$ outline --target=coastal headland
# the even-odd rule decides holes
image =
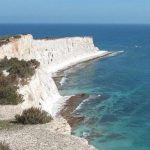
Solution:
[[[53,76],[56,72],[85,61],[105,56],[110,54],[110,52],[101,50],[94,45],[92,37],[69,37],[37,39],[33,39],[33,36],[29,34],[24,34],[26,35],[21,35],[5,37],[0,39],[0,59],[7,57],[8,59],[13,58],[17,58],[20,60],[24,60],[28,61],[32,59],[36,59],[41,65],[36,69],[35,74],[31,78],[26,85],[19,84],[17,92],[23,96],[23,102],[17,105],[0,105],[0,120],[13,120],[16,114],[21,114],[23,110],[32,107],[40,108],[48,113],[55,119],[50,123],[42,125],[28,126],[20,126],[16,129],[6,130],[0,130],[0,141],[5,141],[9,144],[11,149],[14,150],[19,149],[17,150],[27,149],[29,150],[36,149],[37,146],[39,150],[46,149],[59,149],[70,150],[70,148],[73,150],[83,150],[81,149],[91,150],[95,147],[90,146],[86,140],[77,137],[71,136],[71,128],[70,126],[74,124],[74,120],[79,121],[83,118],[69,118],[66,112],[72,111],[72,107],[68,107],[68,111],[64,111],[63,107],[67,107],[66,99],[69,105],[75,101],[75,96],[61,96],[54,81]],[[87,96],[81,94],[76,97],[80,102],[80,99]],[[70,120],[70,124],[66,122]],[[4,69],[5,75],[7,73]],[[47,140],[50,138],[51,142]],[[23,140],[21,141],[21,137]]]

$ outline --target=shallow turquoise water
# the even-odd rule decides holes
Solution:
[[[0,25],[0,35],[11,33],[13,34],[27,32],[31,33],[36,37],[43,37],[49,35],[57,36],[88,35],[93,35],[95,43],[98,47],[109,50],[117,51],[124,50],[124,53],[113,57],[109,57],[92,61],[87,64],[81,64],[66,72],[66,80],[60,89],[62,94],[67,95],[78,93],[87,93],[91,95],[90,99],[87,100],[73,113],[85,116],[85,120],[73,129],[73,134],[87,138],[91,144],[95,145],[99,150],[150,150],[150,26],[138,25]]]
[[[143,29],[139,28],[134,28],[130,27],[126,33],[123,29],[118,32],[121,34],[116,37],[114,29],[109,31],[113,35],[114,39],[108,37],[107,41],[101,41],[102,47],[107,49],[120,50],[124,50],[124,53],[116,56],[96,60],[84,66],[84,64],[76,68],[76,72],[70,73],[67,77],[66,81],[62,88],[62,93],[67,94],[80,93],[85,92],[90,94],[91,98],[87,100],[77,109],[75,113],[86,117],[84,121],[73,129],[73,134],[83,137],[87,138],[91,144],[95,145],[98,149],[103,150],[150,150],[150,33],[150,28]],[[98,96],[100,93],[101,97]]]

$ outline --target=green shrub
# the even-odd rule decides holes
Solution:
[[[47,112],[42,110],[38,108],[30,107],[32,108],[27,109],[23,111],[22,115],[17,115],[15,116],[16,120],[17,123],[26,124],[42,124],[50,122],[52,119],[52,118]]]
[[[16,59],[18,58],[13,58],[9,59],[6,57],[0,61],[0,105],[16,105],[22,102],[22,96],[19,94],[17,92],[19,80],[17,79],[22,79],[20,80],[21,82],[19,83],[23,84],[27,83],[28,79],[29,78],[34,75],[35,71],[35,70],[40,64],[39,62],[34,59],[33,59],[29,61],[21,60]],[[2,72],[4,70],[5,70],[10,73],[9,74],[8,76],[4,76]]]
[[[10,76],[6,77],[2,74],[0,74],[0,105],[16,105],[21,102],[22,102],[22,96],[19,94],[17,92],[18,87],[14,84],[14,79],[12,76],[10,79]]]
[[[0,142],[0,150],[10,150],[9,146],[3,142]]]
[[[28,78],[34,75],[35,71],[35,70],[40,64],[39,62],[34,59],[31,59],[30,61],[20,60],[16,59],[18,58],[14,58],[8,59],[6,56],[4,59],[0,61],[0,69],[3,70],[7,70],[9,72],[10,76],[18,76],[20,78]]]
[[[17,105],[17,104],[22,102],[22,96],[21,95],[17,93],[17,87],[15,86],[4,86],[6,87],[1,87],[0,90],[0,104],[5,105]]]

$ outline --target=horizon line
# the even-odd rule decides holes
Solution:
[[[20,22],[0,22],[0,25],[10,25],[8,24],[13,25],[150,25],[150,23],[57,23],[43,22],[24,22],[26,23]]]

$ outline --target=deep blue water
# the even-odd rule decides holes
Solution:
[[[125,53],[111,57],[95,60],[87,64],[82,64],[74,68],[75,72],[70,70],[71,73],[68,73],[67,80],[61,88],[61,93],[66,95],[74,93],[87,93],[91,95],[90,99],[86,100],[76,112],[86,118],[82,123],[73,128],[73,133],[79,136],[87,138],[91,144],[95,145],[99,150],[150,150],[150,26],[146,25],[0,25],[0,34],[32,33],[36,37],[42,37],[51,35],[54,36],[61,36],[92,35],[94,38],[95,45],[103,49],[118,51],[123,50]]]

